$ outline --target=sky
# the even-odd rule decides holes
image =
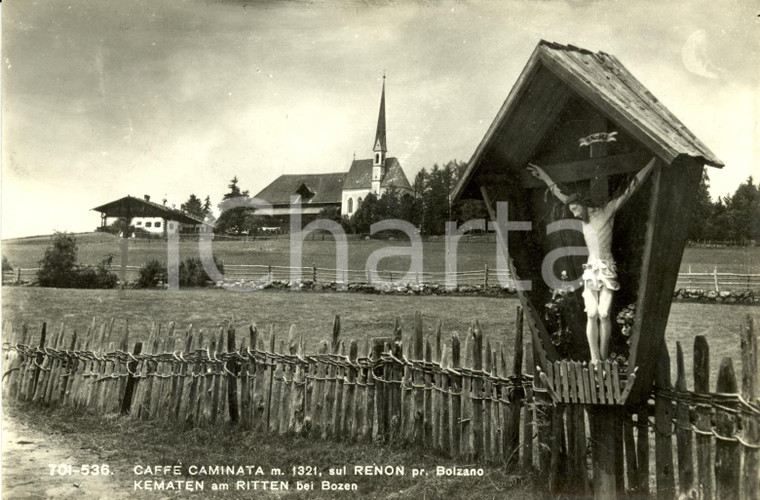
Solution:
[[[167,200],[178,207],[192,193],[217,205],[234,175],[253,196],[282,173],[346,172],[353,157],[371,158],[384,71],[389,155],[399,158],[410,181],[420,169],[452,160],[468,161],[540,39],[613,53],[642,83],[727,165],[721,170],[709,169],[712,197],[730,194],[751,175],[760,180],[760,49],[760,7],[753,1],[626,2],[558,1],[329,1],[287,2],[143,0],[5,0],[2,9],[2,238],[66,231],[92,231],[99,223],[99,214],[90,209],[128,194]]]

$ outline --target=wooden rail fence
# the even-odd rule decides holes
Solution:
[[[381,281],[401,284],[408,271],[398,270],[382,270],[370,275],[366,269],[358,270],[347,269],[337,273],[335,269],[304,266],[299,268],[287,266],[264,265],[224,264],[224,277],[226,282],[243,281],[268,282],[278,281],[285,282],[291,281],[292,271],[296,271],[302,280],[318,283],[371,284]],[[744,274],[719,272],[716,266],[712,272],[682,272],[678,274],[677,289],[712,291],[737,291],[760,290],[760,274]],[[429,272],[415,273],[402,284],[421,284],[445,286],[448,279],[455,279],[457,286],[511,286],[512,280],[508,270],[491,268],[487,264],[481,269],[448,273],[442,272]],[[18,268],[3,274],[3,283],[36,282],[39,268]],[[140,266],[127,266],[127,281],[135,281],[139,275]],[[110,270],[118,274],[120,270],[119,266],[113,265]]]
[[[80,408],[102,413],[120,413],[127,418],[169,420],[199,426],[231,422],[263,433],[308,435],[318,439],[395,443],[430,449],[470,464],[499,464],[531,474],[553,494],[592,495],[612,486],[618,493],[640,498],[753,498],[760,496],[760,379],[758,375],[758,334],[749,318],[741,331],[742,367],[741,386],[737,383],[730,358],[723,358],[714,393],[709,391],[709,348],[704,336],[695,337],[692,390],[688,390],[681,345],[676,346],[676,384],[671,386],[669,355],[664,348],[650,401],[638,407],[553,402],[551,389],[532,373],[536,354],[530,342],[523,345],[522,314],[518,307],[514,355],[509,361],[502,346],[491,342],[476,321],[462,340],[455,332],[446,343],[439,323],[432,334],[425,335],[421,315],[416,313],[411,335],[404,335],[399,321],[389,336],[359,343],[341,339],[340,317],[335,318],[330,341],[323,341],[317,353],[305,354],[303,336],[292,327],[283,340],[271,329],[267,338],[252,324],[241,338],[233,324],[211,333],[155,324],[140,341],[125,328],[119,330],[113,320],[98,326],[93,322],[83,336],[60,329],[51,333],[45,325],[35,338],[26,326],[3,325],[4,397],[45,404]],[[610,450],[589,439],[592,426],[612,428],[615,448]],[[581,364],[580,369],[600,369]]]

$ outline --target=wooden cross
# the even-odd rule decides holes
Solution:
[[[608,182],[608,177],[601,167],[597,166],[597,174],[590,181],[590,198],[600,205],[604,205],[608,200],[609,193]],[[589,145],[589,157],[593,159],[607,156],[609,148],[607,140],[600,140]],[[608,132],[607,121],[604,117],[598,116],[593,119],[591,126],[592,133],[604,132]]]

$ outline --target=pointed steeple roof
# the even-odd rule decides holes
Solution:
[[[373,151],[387,152],[386,133],[385,110],[385,75],[383,75],[383,82],[381,98],[378,121],[375,141],[374,144]]]

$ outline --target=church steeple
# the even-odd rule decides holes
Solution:
[[[380,105],[376,134],[373,151],[383,153],[383,157],[387,151],[386,134],[385,109],[385,73],[383,76],[383,81]]]
[[[376,135],[373,149],[374,153],[374,157],[372,173],[372,192],[379,196],[382,194],[380,191],[381,182],[385,175],[385,168],[387,148],[386,137],[385,106],[385,74],[383,74],[383,81],[378,121]]]

